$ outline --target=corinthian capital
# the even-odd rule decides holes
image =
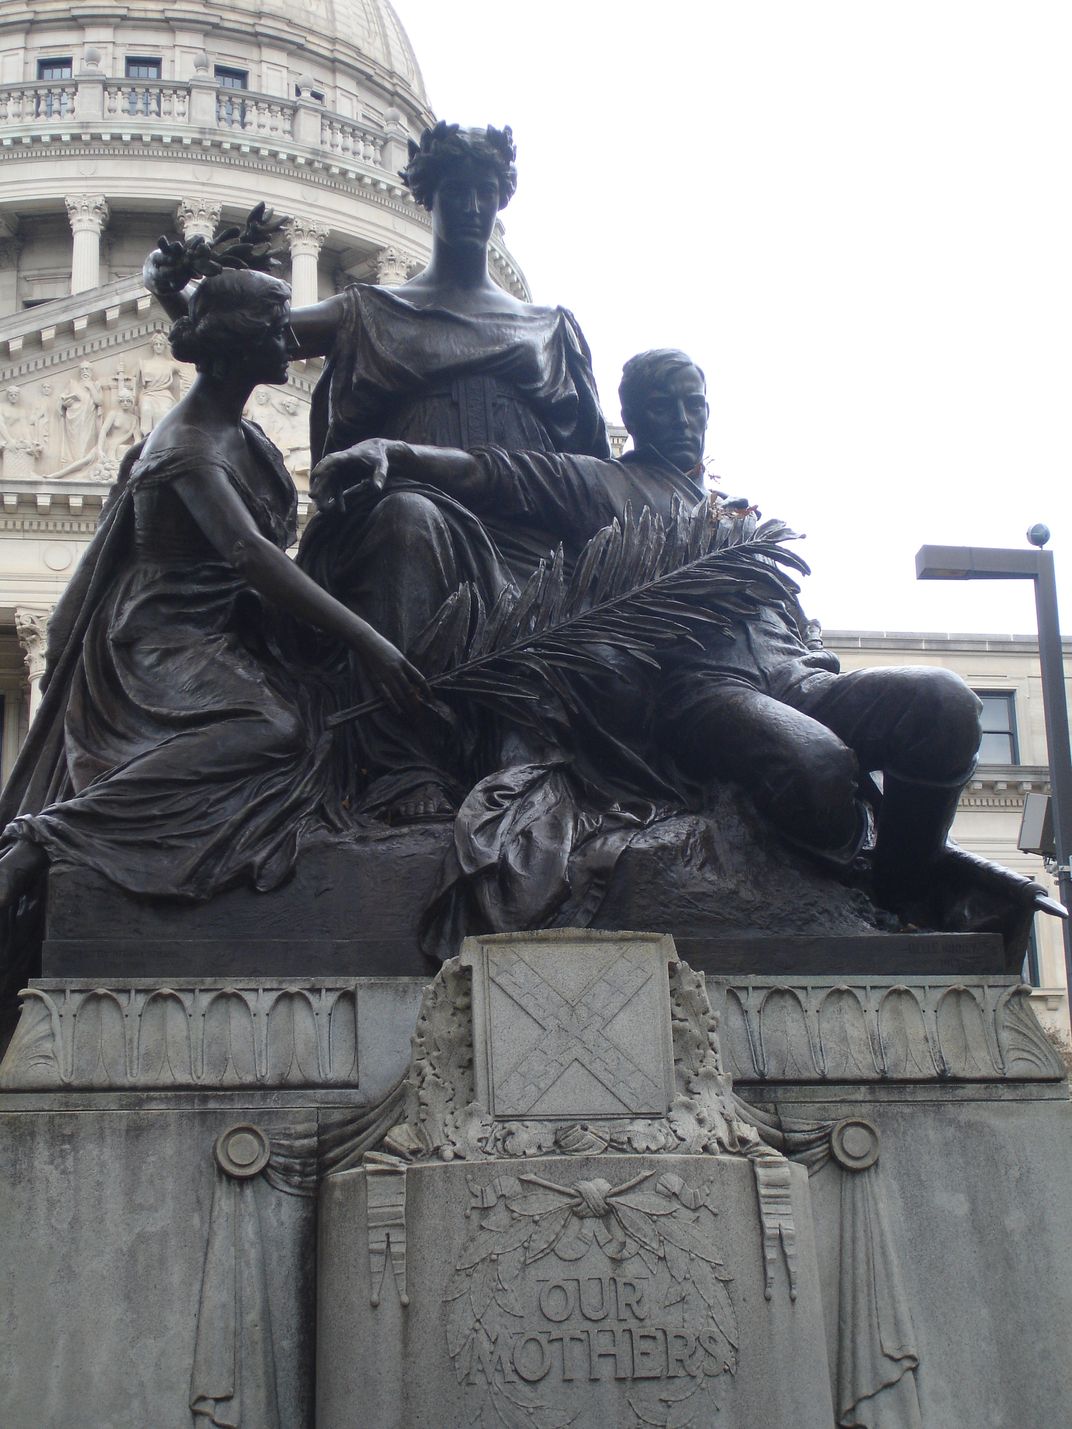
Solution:
[[[23,653],[29,678],[32,681],[40,678],[44,671],[47,640],[47,626],[51,611],[49,607],[19,607],[14,610],[16,630]]]
[[[204,197],[181,198],[176,210],[176,220],[186,241],[200,235],[209,240],[213,237],[221,217],[221,203]]]
[[[330,227],[312,219],[293,217],[288,220],[286,231],[288,242],[292,255],[318,257],[322,246],[330,231]]]
[[[404,249],[393,246],[389,246],[379,250],[375,256],[376,281],[378,285],[391,285],[405,283],[415,269],[420,266],[420,261],[416,256]]]
[[[107,201],[103,193],[67,195],[65,201],[72,230],[76,234],[82,232],[100,233],[108,220],[109,212]]]

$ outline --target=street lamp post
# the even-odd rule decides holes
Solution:
[[[916,578],[953,580],[974,579],[997,580],[1028,579],[1034,582],[1045,727],[1049,760],[1055,852],[1060,902],[1072,910],[1072,760],[1053,554],[1043,548],[1051,535],[1044,525],[1036,525],[1026,533],[1035,550],[932,546],[923,546],[916,555]],[[1072,1015],[1072,921],[1065,919],[1063,925],[1066,983],[1066,993]]]

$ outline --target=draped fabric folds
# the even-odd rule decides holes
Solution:
[[[190,1407],[195,1421],[219,1429],[281,1429],[267,1279],[267,1255],[257,1198],[259,1178],[234,1179],[217,1166],[207,1238],[190,1383]],[[276,1192],[315,1199],[321,1175],[358,1165],[363,1154],[377,1145],[402,1112],[405,1084],[403,1077],[376,1104],[355,1113],[341,1115],[318,1132],[294,1128],[279,1128],[272,1132],[270,1156],[262,1177]]]
[[[840,1187],[836,1400],[838,1429],[923,1429],[916,1374],[920,1360],[910,1306],[901,1278],[898,1250],[887,1222],[882,1174],[877,1163],[861,1171],[838,1168]],[[784,1118],[743,1101],[736,1093],[733,1101],[742,1118],[757,1127],[764,1141],[806,1166],[811,1177],[832,1163],[831,1136],[837,1122],[811,1123]]]
[[[195,1422],[225,1429],[280,1429],[265,1254],[254,1182],[235,1181],[217,1169],[206,1250],[191,1382],[190,1406]]]
[[[327,793],[329,739],[315,734],[310,688],[295,678],[274,644],[276,632],[263,619],[259,600],[233,567],[219,557],[174,489],[177,482],[225,478],[241,498],[260,533],[282,549],[293,538],[297,495],[276,451],[258,430],[247,424],[244,432],[256,460],[243,474],[223,463],[206,442],[132,453],[88,551],[52,622],[45,697],[0,807],[9,834],[38,842],[51,858],[93,868],[122,887],[139,894],[202,899],[243,880],[263,889],[275,887],[291,873],[302,837],[318,821]]]

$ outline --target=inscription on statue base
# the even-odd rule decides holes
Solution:
[[[511,1162],[423,1163],[405,1169],[405,1277],[369,1234],[368,1169],[332,1174],[322,1184],[317,1429],[352,1429],[357,1422],[392,1429],[643,1429],[753,1428],[758,1423],[825,1429],[834,1421],[805,1170],[789,1167],[799,1263],[797,1299],[790,1298],[788,1273],[777,1275],[770,1300],[764,1295],[764,1262],[753,1169],[742,1157],[603,1155],[520,1158]],[[377,1200],[374,1231],[385,1220]]]
[[[730,1276],[721,1258],[715,1214],[702,1192],[678,1175],[654,1171],[620,1180],[574,1178],[567,1163],[553,1177],[503,1175],[486,1184],[471,1183],[470,1230],[447,1288],[447,1342],[454,1366],[465,1387],[473,1423],[523,1411],[537,1429],[557,1429],[605,1403],[608,1389],[621,1394],[638,1423],[664,1424],[669,1405],[688,1406],[704,1420],[718,1410],[718,1377],[735,1372],[739,1337]]]

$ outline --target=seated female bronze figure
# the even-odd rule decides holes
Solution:
[[[499,212],[516,190],[515,149],[510,128],[465,129],[440,121],[412,144],[403,180],[432,217],[432,254],[426,268],[396,288],[355,283],[342,293],[291,314],[297,353],[328,358],[314,398],[311,427],[313,461],[372,436],[454,447],[491,443],[509,450],[560,451],[607,457],[609,450],[586,341],[568,310],[525,303],[498,286],[488,271],[489,246]],[[537,533],[515,520],[476,519],[459,504],[433,492],[397,491],[384,496],[370,492],[312,517],[297,561],[315,580],[406,651],[445,598],[469,580],[491,600],[516,572],[529,573],[546,553]],[[403,729],[377,715],[345,733],[338,778],[348,797],[394,820],[450,815],[473,771],[458,768],[440,725],[426,718]],[[145,283],[174,316],[186,310],[185,287],[194,271],[185,245],[164,241],[145,263]],[[339,702],[354,703],[367,693],[360,669],[340,676]],[[392,771],[369,790],[363,770]]]
[[[290,874],[303,833],[316,823],[327,790],[328,738],[311,727],[307,692],[278,649],[287,620],[315,625],[344,644],[396,713],[420,694],[422,678],[387,639],[316,585],[284,553],[296,534],[296,491],[276,448],[240,414],[255,385],[287,380],[289,286],[259,271],[230,271],[204,280],[170,335],[173,353],[199,370],[190,392],[126,458],[100,527],[52,620],[45,696],[0,808],[7,850],[0,858],[0,907],[13,903],[51,860],[87,865],[133,893],[203,899],[236,882],[271,889]]]

